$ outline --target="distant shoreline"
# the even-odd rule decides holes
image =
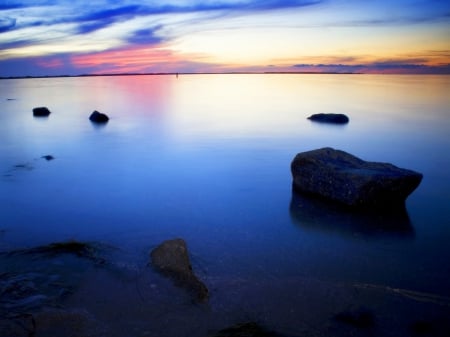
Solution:
[[[100,74],[91,74],[69,75],[54,75],[32,76],[0,76],[0,80],[9,79],[29,79],[52,78],[93,77],[101,77],[124,76],[170,76],[193,75],[237,75],[241,74],[245,75],[284,74],[290,75],[291,74],[307,74],[322,75],[331,74],[354,75],[363,74],[365,73],[348,72],[342,73],[344,72],[197,72],[193,73],[185,72],[171,72],[169,73],[134,73]]]
[[[431,74],[409,73],[408,74],[402,73],[397,74],[391,73],[387,74],[381,73],[373,73],[347,72],[191,72],[181,72],[177,73],[175,72],[165,73],[129,73],[97,74],[64,75],[54,75],[32,76],[0,76],[0,80],[11,79],[32,79],[55,78],[68,78],[91,77],[106,77],[129,76],[170,76],[193,75],[270,75],[274,74],[293,75],[407,75],[405,76],[418,75],[422,76],[425,75],[450,75],[450,74]]]

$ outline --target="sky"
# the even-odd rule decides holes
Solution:
[[[251,0],[168,0],[164,1],[128,0],[121,1],[103,0],[0,0],[0,77],[133,73],[176,73],[231,72],[308,72],[430,74],[450,74],[450,0]]]

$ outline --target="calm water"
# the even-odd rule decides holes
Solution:
[[[442,317],[449,313],[450,301],[450,94],[450,76],[307,75],[193,75],[188,76],[148,76],[1,80],[0,88],[0,249],[4,251],[72,239],[105,243],[118,249],[112,258],[122,271],[91,270],[86,272],[65,305],[85,309],[119,336],[201,336],[240,321],[252,320],[291,336],[346,335],[347,327],[337,327],[332,314],[358,306],[368,307],[377,317],[376,331],[394,335],[406,334],[412,321],[425,318],[441,330]],[[424,180],[407,201],[408,217],[401,220],[400,228],[377,229],[364,218],[325,211],[317,205],[301,210],[291,190],[290,163],[296,153],[327,146],[341,149],[367,160],[388,162],[424,173]],[[208,308],[188,305],[183,295],[147,268],[148,252],[162,241],[180,236],[187,241],[196,273],[209,286],[211,297]],[[351,121],[347,126],[316,125],[305,118],[319,112],[346,113]],[[105,127],[94,127],[87,118],[94,109],[107,114],[112,118]],[[32,118],[32,107],[47,106],[53,113],[47,118]],[[43,154],[55,156],[53,161],[42,160]],[[133,291],[140,287],[144,289],[138,297]]]

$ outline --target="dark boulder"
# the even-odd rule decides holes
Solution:
[[[33,108],[33,116],[38,117],[45,117],[49,116],[51,112],[50,111],[47,107],[35,107],[37,108]]]
[[[297,154],[291,164],[291,169],[293,177],[293,186],[296,191],[315,195],[338,202],[351,207],[364,208],[392,209],[403,206],[406,199],[418,186],[423,178],[422,174],[409,170],[400,168],[388,163],[368,162],[342,151],[329,148],[324,148]]]
[[[91,122],[98,123],[106,123],[109,121],[109,117],[105,114],[98,112],[99,111],[94,111],[90,116],[89,118]]]
[[[202,302],[208,300],[208,290],[204,283],[199,280],[193,272],[188,253],[186,242],[182,239],[175,239],[165,241],[150,252],[151,262],[155,269],[157,270],[174,281],[176,285],[185,289],[192,293],[198,301]]]
[[[326,113],[320,113],[318,114],[314,114],[307,118],[309,119],[309,120],[322,123],[342,124],[346,124],[349,122],[349,118],[345,115],[344,114]]]

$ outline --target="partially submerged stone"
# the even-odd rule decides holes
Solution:
[[[395,208],[404,205],[405,199],[420,185],[423,175],[414,171],[400,168],[388,163],[367,162],[348,153],[330,148],[322,148],[297,154],[291,164],[291,169],[293,177],[293,186],[296,191],[316,195],[351,207],[370,208]]]
[[[49,116],[51,112],[50,111],[47,107],[35,107],[37,108],[33,108],[33,116],[38,117],[45,117]]]
[[[321,113],[317,114],[314,114],[307,118],[312,121],[324,123],[341,124],[346,124],[349,122],[349,118],[345,114],[327,113]]]
[[[101,113],[97,111],[93,111],[89,118],[91,122],[98,123],[106,123],[109,121],[109,117],[105,114]]]
[[[216,333],[213,337],[275,337],[279,336],[279,335],[262,327],[256,322],[245,322],[247,323],[242,323],[223,329]]]
[[[82,242],[74,240],[68,240],[70,241],[57,242],[46,245],[34,247],[33,248],[21,249],[8,252],[8,255],[20,255],[24,254],[31,255],[39,255],[47,257],[53,257],[62,254],[69,254],[74,255],[78,257],[85,258],[93,261],[99,264],[104,264],[106,260],[98,256],[98,248],[95,244],[86,242]]]
[[[208,299],[208,290],[204,283],[199,280],[194,273],[190,262],[186,242],[182,239],[176,239],[165,241],[151,251],[150,256],[152,265],[160,272],[164,275],[174,280],[175,284],[193,293],[197,300],[204,301]]]

